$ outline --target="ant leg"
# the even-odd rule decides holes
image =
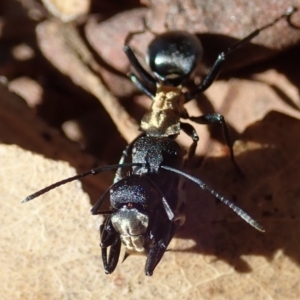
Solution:
[[[132,39],[135,35],[144,34],[148,28],[148,26],[147,26],[145,18],[143,17],[142,19],[144,28],[142,30],[138,31],[129,32],[126,36],[124,42],[125,45],[129,44]]]
[[[165,224],[162,226],[156,226],[158,231],[158,234],[162,235],[161,229],[162,227],[164,231],[163,236],[156,241],[151,249],[149,250],[145,266],[145,274],[148,276],[152,276],[154,270],[162,258],[167,249],[168,246],[170,242],[173,237],[176,230],[178,226],[177,227],[176,223],[171,222],[173,223],[168,222],[168,226],[166,228]],[[152,235],[156,236],[156,233]]]
[[[164,242],[163,240],[159,240],[158,242],[154,244],[154,245],[149,251],[146,262],[145,267],[145,274],[148,276],[152,276],[154,270],[160,261],[164,254],[167,248],[167,246]]]
[[[188,153],[188,158],[190,158],[194,156],[196,150],[197,144],[199,140],[199,137],[196,131],[193,126],[187,123],[184,123],[180,122],[181,129],[189,136],[192,138],[193,142],[190,147]]]
[[[109,215],[105,220],[105,224],[100,226],[101,244],[100,243],[102,259],[104,268],[106,274],[111,274],[115,269],[117,265],[120,253],[121,245],[121,241],[119,236],[115,231],[111,223],[111,218]],[[108,258],[107,256],[107,248],[110,247],[109,254]]]
[[[146,18],[142,16],[143,28],[143,29],[139,31],[131,32],[128,33],[125,39],[124,44],[123,50],[128,58],[128,59],[133,67],[137,72],[140,77],[145,81],[147,85],[153,89],[155,89],[156,85],[156,81],[155,80],[142,66],[136,57],[133,51],[129,45],[130,42],[135,35],[143,34],[147,31],[151,32],[153,35],[157,35],[156,33],[152,32],[152,31],[147,24]],[[141,90],[139,87],[140,85],[144,86],[139,82],[137,83],[129,76],[131,80],[137,87]],[[147,93],[144,94],[148,95]]]
[[[144,15],[141,19],[143,23],[143,29],[138,31],[130,32],[129,32],[125,38],[124,44],[129,44],[132,39],[135,35],[143,34],[147,31],[148,31],[154,35],[158,35],[160,34],[155,32],[148,26],[147,21],[145,16]],[[166,29],[168,29],[167,27]]]
[[[167,201],[163,196],[162,199],[162,200],[164,208],[167,214],[169,220],[174,223],[176,222],[178,226],[182,226],[185,222],[186,218],[185,214],[181,213],[177,211],[173,211],[169,206],[168,202]]]
[[[215,113],[211,113],[202,116],[196,117],[189,117],[190,120],[193,121],[198,124],[203,124],[207,125],[215,123],[217,123],[221,125],[223,130],[223,134],[227,145],[229,147],[231,160],[233,164],[238,171],[239,173],[243,174],[243,173],[237,164],[235,160],[232,142],[230,138],[229,130],[224,117],[223,115]]]
[[[272,26],[285,17],[290,25],[290,17],[297,9],[293,7],[289,7],[284,14],[275,19],[271,22],[257,29],[252,32],[247,36],[241,40],[238,41],[231,46],[225,51],[221,52],[214,63],[207,76],[203,80],[199,86],[193,91],[186,93],[186,101],[193,99],[197,93],[205,91],[215,80],[219,74],[223,64],[230,54],[240,47],[246,44],[251,41],[254,37],[258,36],[262,31]]]
[[[131,143],[127,145],[123,151],[122,155],[119,161],[119,165],[123,165],[127,159],[130,155],[132,151],[133,146],[136,141],[145,135],[146,134],[142,133],[136,137]],[[118,168],[115,174],[114,180],[113,183],[115,183],[122,179],[125,176],[123,170],[124,172],[124,168],[120,167],[121,168]]]
[[[106,274],[111,274],[115,269],[117,265],[120,253],[121,245],[121,241],[118,235],[116,235],[112,245],[110,247],[109,256],[107,261],[107,248],[101,248],[102,257],[104,268]]]
[[[145,86],[137,76],[132,73],[129,73],[128,76],[130,79],[134,84],[137,88],[139,90],[146,95],[151,99],[153,100],[155,97],[155,93],[151,91]]]
[[[296,7],[291,7],[293,6],[289,7],[287,11],[286,10],[287,16],[287,21],[290,27],[294,28],[295,29],[300,29],[300,26],[295,24],[291,21],[291,17],[294,12],[298,11],[298,8]],[[290,14],[289,12],[290,9]]]
[[[167,200],[163,194],[161,190],[154,181],[152,181],[149,177],[148,179],[149,183],[155,188],[160,195],[161,197],[163,206],[167,216],[170,221],[174,223],[175,222],[180,226],[184,224],[185,222],[186,216],[182,213],[177,211],[173,211],[173,210],[170,206]]]
[[[138,74],[145,82],[151,89],[155,89],[156,85],[156,82],[154,78],[145,70],[136,57],[133,51],[129,45],[127,44],[125,44],[123,48],[123,50],[125,53],[129,61]]]
[[[108,248],[111,244],[112,246],[114,239],[115,234],[116,236],[116,232],[111,222],[111,215],[107,215],[109,216],[106,216],[104,221],[103,224],[100,225],[100,247],[103,248]]]

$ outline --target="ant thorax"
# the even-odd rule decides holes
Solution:
[[[151,108],[150,112],[146,113],[142,119],[140,129],[148,134],[148,135],[153,136],[166,137],[180,134],[180,117],[185,110],[184,105],[185,101],[184,96],[181,91],[181,87],[176,87],[157,84],[157,89]]]

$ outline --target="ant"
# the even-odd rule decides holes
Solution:
[[[131,153],[131,162],[112,165],[96,168],[91,170],[57,182],[44,188],[25,198],[22,202],[28,202],[64,184],[91,175],[95,175],[101,172],[117,169],[114,182],[101,197],[91,209],[91,213],[95,215],[105,215],[104,223],[100,227],[101,240],[100,244],[104,269],[106,274],[112,273],[116,268],[120,254],[121,244],[125,245],[127,254],[133,251],[145,253],[147,257],[145,268],[145,274],[150,277],[162,258],[178,227],[184,223],[186,217],[182,212],[185,206],[178,194],[178,178],[182,177],[193,182],[229,207],[242,219],[258,230],[264,232],[264,228],[243,210],[208,186],[201,180],[182,171],[183,157],[181,148],[175,140],[168,137],[162,137],[140,136],[131,144],[127,146],[121,159],[122,161]],[[109,194],[110,210],[100,210],[101,206]],[[131,168],[130,172],[120,172],[120,170]],[[106,254],[109,247],[109,255]]]
[[[186,120],[190,120],[198,124],[212,124],[216,123],[221,125],[226,143],[229,148],[231,160],[236,169],[242,174],[235,160],[229,132],[224,116],[217,113],[211,113],[196,117],[189,116],[183,105],[193,99],[199,94],[208,89],[218,76],[224,63],[231,54],[236,50],[249,42],[262,31],[272,26],[285,17],[290,25],[290,17],[297,9],[294,7],[289,7],[286,12],[271,22],[255,30],[241,40],[236,42],[226,50],[220,53],[208,73],[197,87],[187,92],[182,91],[186,83],[190,78],[194,70],[201,62],[203,50],[200,40],[196,36],[185,31],[168,31],[155,37],[149,45],[147,50],[146,61],[153,75],[149,74],[143,67],[138,60],[129,44],[130,40],[134,35],[144,33],[147,29],[151,31],[148,27],[144,18],[144,30],[137,32],[133,32],[128,34],[125,40],[125,44],[123,49],[138,76],[133,73],[128,74],[129,78],[136,86],[143,93],[153,100],[151,110],[142,119],[140,128],[144,132],[151,136],[177,136],[182,129],[193,141],[188,153],[188,157],[193,156],[195,152],[199,138],[193,126],[187,123],[181,122],[181,119]]]
[[[240,217],[256,229],[263,232],[263,227],[240,208],[208,186],[203,181],[180,170],[183,160],[182,150],[176,141],[168,137],[158,137],[140,136],[127,150],[132,147],[132,162],[100,167],[65,179],[48,186],[24,199],[23,203],[34,199],[66,183],[91,175],[110,170],[131,168],[130,175],[121,177],[116,171],[117,180],[106,191],[91,209],[91,213],[95,215],[105,215],[104,223],[100,227],[102,260],[106,275],[112,273],[117,266],[120,254],[121,244],[125,245],[128,251],[144,252],[147,256],[145,267],[145,274],[150,277],[164,254],[178,227],[184,223],[186,217],[182,212],[184,208],[184,204],[178,196],[178,176],[182,177],[193,182],[229,207]],[[100,210],[102,203],[109,194],[111,208],[107,210]],[[108,257],[106,251],[110,248]]]
[[[262,30],[270,26],[283,17],[289,17],[296,9],[290,9],[282,16],[271,23],[255,31],[220,55],[210,72],[194,92],[183,93],[180,86],[190,75],[195,66],[197,60],[191,53],[196,49],[189,43],[193,36],[186,33],[186,38],[181,42],[188,44],[188,49],[184,51],[188,64],[187,69],[183,69],[183,57],[179,62],[176,70],[170,67],[176,65],[165,60],[161,67],[157,62],[155,53],[161,55],[161,51],[151,51],[149,56],[154,63],[153,69],[156,80],[142,68],[129,46],[125,44],[125,51],[134,67],[146,83],[144,83],[133,74],[129,75],[139,88],[154,100],[151,111],[142,118],[141,125],[142,134],[126,147],[118,164],[101,167],[64,179],[46,187],[26,197],[22,202],[28,202],[64,184],[92,175],[111,170],[116,170],[114,182],[93,206],[90,213],[106,215],[104,222],[100,227],[101,240],[100,244],[105,274],[111,274],[117,266],[120,254],[121,244],[125,246],[128,253],[132,251],[145,253],[147,257],[145,267],[145,274],[151,276],[164,254],[178,227],[184,223],[186,217],[183,213],[184,205],[178,194],[180,176],[191,181],[229,207],[241,218],[256,229],[264,233],[264,228],[243,210],[208,186],[201,180],[182,171],[183,159],[182,149],[174,139],[179,133],[181,129],[190,135],[193,140],[192,152],[198,140],[197,134],[191,125],[179,122],[181,117],[203,124],[218,122],[222,124],[228,145],[231,149],[231,159],[235,163],[226,125],[223,116],[216,114],[211,114],[200,117],[189,117],[184,109],[183,104],[191,99],[198,93],[208,88],[215,79],[223,62],[229,53],[253,38]],[[102,203],[109,197],[110,204],[110,210],[101,210]],[[180,47],[181,41],[177,39],[173,46]],[[163,39],[162,47],[168,46]],[[165,75],[161,70],[166,70]]]

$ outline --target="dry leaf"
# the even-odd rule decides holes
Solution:
[[[91,5],[90,0],[42,0],[42,1],[48,10],[55,16],[62,20],[62,21],[67,22],[75,19],[78,17],[87,13]]]
[[[174,298],[187,299],[296,299],[299,294],[299,238],[299,218],[300,208],[298,204],[300,169],[296,166],[300,164],[299,150],[291,145],[294,136],[298,137],[300,130],[299,121],[274,112],[263,121],[248,129],[240,143],[238,161],[247,178],[240,178],[230,166],[227,158],[208,158],[204,167],[197,172],[199,177],[230,198],[235,194],[235,202],[250,213],[266,227],[266,234],[257,232],[221,204],[216,203],[214,199],[191,184],[187,187],[187,221],[170,245],[171,250],[166,253],[151,278],[144,276],[145,257],[131,255],[124,263],[120,263],[113,275],[104,275],[100,255],[98,226],[100,219],[89,214],[90,204],[77,181],[61,187],[28,203],[20,204],[21,200],[30,193],[55,181],[73,175],[74,171],[65,163],[49,160],[16,147],[2,145],[0,149],[1,169],[1,243],[3,299],[93,299],[125,298],[132,299]]]
[[[205,126],[197,126],[200,140],[196,159],[191,164],[195,175],[243,208],[266,228],[265,234],[256,231],[236,216],[233,212],[191,183],[186,184],[187,222],[177,233],[151,279],[144,275],[145,256],[130,256],[124,263],[120,263],[112,275],[104,275],[100,254],[98,229],[101,218],[89,215],[90,203],[97,199],[111,182],[108,175],[85,178],[93,188],[88,197],[83,192],[79,182],[70,183],[26,204],[20,204],[21,199],[46,185],[76,173],[63,160],[69,161],[77,170],[89,169],[96,160],[62,137],[34,115],[21,99],[9,92],[1,84],[0,127],[0,183],[1,227],[0,236],[2,299],[13,299],[207,299],[212,300],[239,299],[298,299],[300,294],[299,195],[299,132],[299,48],[270,63],[240,74],[232,80],[219,80],[196,102],[188,103],[188,109],[191,115],[198,115],[204,112],[218,111],[224,114],[237,141],[235,147],[238,163],[245,173],[245,178],[239,177],[229,160],[227,147],[219,143],[223,138],[211,132],[218,143],[212,143]],[[163,27],[164,8],[168,8],[168,21],[172,23],[172,14],[180,12],[177,19],[191,31],[202,31],[201,26],[208,26],[210,33],[224,28],[227,35],[237,32],[231,25],[242,30],[237,36],[241,37],[248,33],[254,19],[260,24],[267,16],[256,11],[277,15],[276,10],[257,7],[247,13],[241,8],[234,12],[228,3],[225,8],[231,13],[220,13],[220,6],[205,7],[205,17],[200,22],[194,6],[188,1],[178,6],[175,2],[171,5],[152,7],[153,25]],[[56,91],[63,89],[71,107],[75,101],[69,85],[62,83],[53,72],[37,59],[20,63],[12,60],[8,54],[1,65],[1,73],[10,79],[21,75],[42,78],[38,83]],[[51,60],[77,84],[97,90],[98,80],[95,74],[90,75],[92,64],[87,67],[67,55],[64,49],[54,45],[51,52],[58,60]],[[13,32],[11,36],[31,44],[30,36],[35,41],[31,26],[13,18],[2,32]],[[38,32],[44,30],[43,38],[38,37],[41,49],[54,44],[51,40],[61,32],[58,23],[47,21],[40,24]],[[122,31],[120,35],[110,34],[113,49],[116,54],[123,51],[114,45],[121,45],[128,25],[131,29],[136,22],[141,22],[138,15],[127,24],[125,20],[116,32]],[[266,33],[278,46],[291,45],[282,37],[283,31],[277,29],[287,23],[282,22]],[[139,105],[144,108],[144,99],[134,100],[130,98],[127,105],[131,111]],[[91,127],[90,134],[97,135],[105,126],[98,126],[90,118]],[[101,147],[113,151],[119,144],[101,140]],[[300,30],[288,28],[293,34],[283,35],[296,43]],[[105,48],[102,54],[108,65],[113,66],[108,60],[115,57]],[[196,168],[194,162],[203,158],[203,154],[208,155],[200,168]],[[125,19],[116,16],[101,25],[111,24]],[[99,31],[98,43],[106,39],[104,33]],[[295,4],[280,0],[276,5],[283,6]],[[51,109],[56,113],[61,108],[55,106],[53,100]],[[63,45],[69,42],[66,37],[56,44]],[[115,66],[119,71],[126,67],[121,59],[122,65]],[[24,96],[36,100],[32,94],[24,92]],[[185,139],[182,144],[189,147],[191,140]],[[29,27],[32,36],[23,35]],[[50,160],[34,153],[39,153],[56,160]],[[130,137],[130,133],[124,125],[122,129]],[[117,117],[115,125],[121,125]],[[25,80],[22,88],[27,89]],[[197,8],[199,14],[204,12]],[[10,146],[4,144],[18,144]]]

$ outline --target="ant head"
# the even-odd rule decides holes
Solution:
[[[158,203],[160,203],[161,196],[148,179],[139,175],[130,175],[132,176],[125,177],[120,180],[112,186],[111,186],[109,190],[110,194],[110,202],[111,206],[115,209],[120,209],[130,203],[131,208],[137,208],[140,212],[144,211],[149,211],[153,210]]]
[[[185,79],[189,77],[202,58],[203,50],[200,40],[194,35],[184,31],[170,31],[156,37],[149,45],[146,60],[156,79],[166,85],[177,86],[182,84]]]

